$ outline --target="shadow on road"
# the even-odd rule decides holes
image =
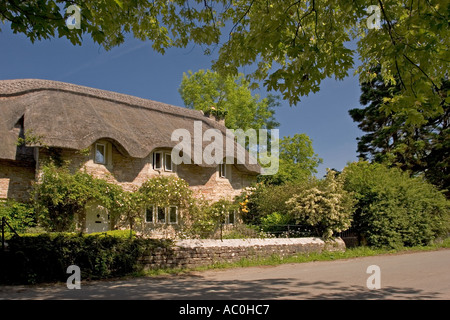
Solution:
[[[311,282],[288,278],[283,278],[245,281],[239,280],[210,280],[200,276],[182,276],[158,278],[140,278],[128,280],[89,282],[82,283],[81,290],[67,290],[65,283],[58,285],[50,285],[42,287],[25,286],[17,287],[0,287],[0,299],[130,299],[134,300],[141,299],[148,299],[155,300],[159,299],[184,300],[194,299],[201,300],[206,299],[210,300],[265,299],[344,299],[349,300],[372,299],[439,299],[439,293],[431,292],[410,288],[386,287],[376,290],[370,290],[362,286],[355,286],[349,287],[338,281],[325,282],[321,281]]]

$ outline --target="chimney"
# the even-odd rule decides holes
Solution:
[[[206,117],[215,121],[224,126],[225,126],[225,117],[227,113],[226,111],[222,111],[218,110],[213,106],[211,106],[210,110],[204,113]]]

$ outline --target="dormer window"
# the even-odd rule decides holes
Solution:
[[[232,171],[232,165],[224,163],[220,163],[218,167],[218,175],[220,179],[226,179],[230,181],[231,183]]]
[[[153,155],[153,169],[156,170],[161,170],[162,168],[162,153],[160,152],[155,152]]]
[[[167,172],[171,172],[175,171],[175,167],[172,161],[171,157],[171,153],[169,152],[158,151],[153,153],[153,170],[163,171],[163,170]]]
[[[95,151],[94,162],[98,164],[106,164],[106,145],[101,143],[96,143],[95,146]]]
[[[91,155],[93,163],[107,167],[109,170],[112,169],[112,159],[113,147],[111,142],[103,140],[100,140],[93,144],[91,148]]]
[[[173,171],[172,168],[173,167],[171,157],[171,153],[165,153],[164,163],[165,169],[165,171],[169,171],[169,172]]]
[[[225,163],[221,163],[220,165],[219,163],[219,177],[222,178],[226,178],[226,165]]]

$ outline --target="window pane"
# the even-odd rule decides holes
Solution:
[[[105,146],[100,144],[98,144],[96,145],[95,156],[95,162],[101,164],[105,164]]]
[[[146,222],[153,222],[153,207],[147,207],[146,210]]]
[[[168,171],[172,171],[172,167],[171,154],[165,154],[165,170]]]
[[[158,223],[165,223],[166,221],[166,219],[165,208],[161,207],[158,207],[157,211],[157,215]]]
[[[230,211],[228,217],[228,223],[230,224],[234,224],[235,222],[235,213],[234,211]]]
[[[169,223],[177,223],[177,207],[170,207],[169,210]]]
[[[154,169],[161,169],[162,165],[161,153],[154,153],[154,163],[153,165]]]
[[[223,178],[224,176],[225,178],[226,164],[223,163],[219,165],[219,176]]]

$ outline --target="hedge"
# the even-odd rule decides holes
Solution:
[[[446,236],[450,230],[450,201],[445,197],[444,193],[428,182],[422,176],[412,177],[408,172],[404,172],[397,168],[389,168],[381,164],[360,161],[349,164],[344,169],[342,174],[345,178],[344,188],[353,194],[358,201],[352,224],[353,231],[362,236],[368,245],[376,247],[385,247],[392,248],[428,245],[438,238]]]
[[[120,237],[103,234],[85,236],[80,234],[43,234],[36,236],[13,236],[8,242],[8,251],[0,253],[2,262],[0,266],[0,283],[7,284],[30,284],[42,282],[49,282],[66,281],[70,274],[66,273],[67,269],[70,265],[77,265],[81,271],[81,279],[88,280],[100,279],[123,276],[141,270],[139,261],[143,254],[160,247],[170,248],[174,243],[169,240],[163,240]]]

